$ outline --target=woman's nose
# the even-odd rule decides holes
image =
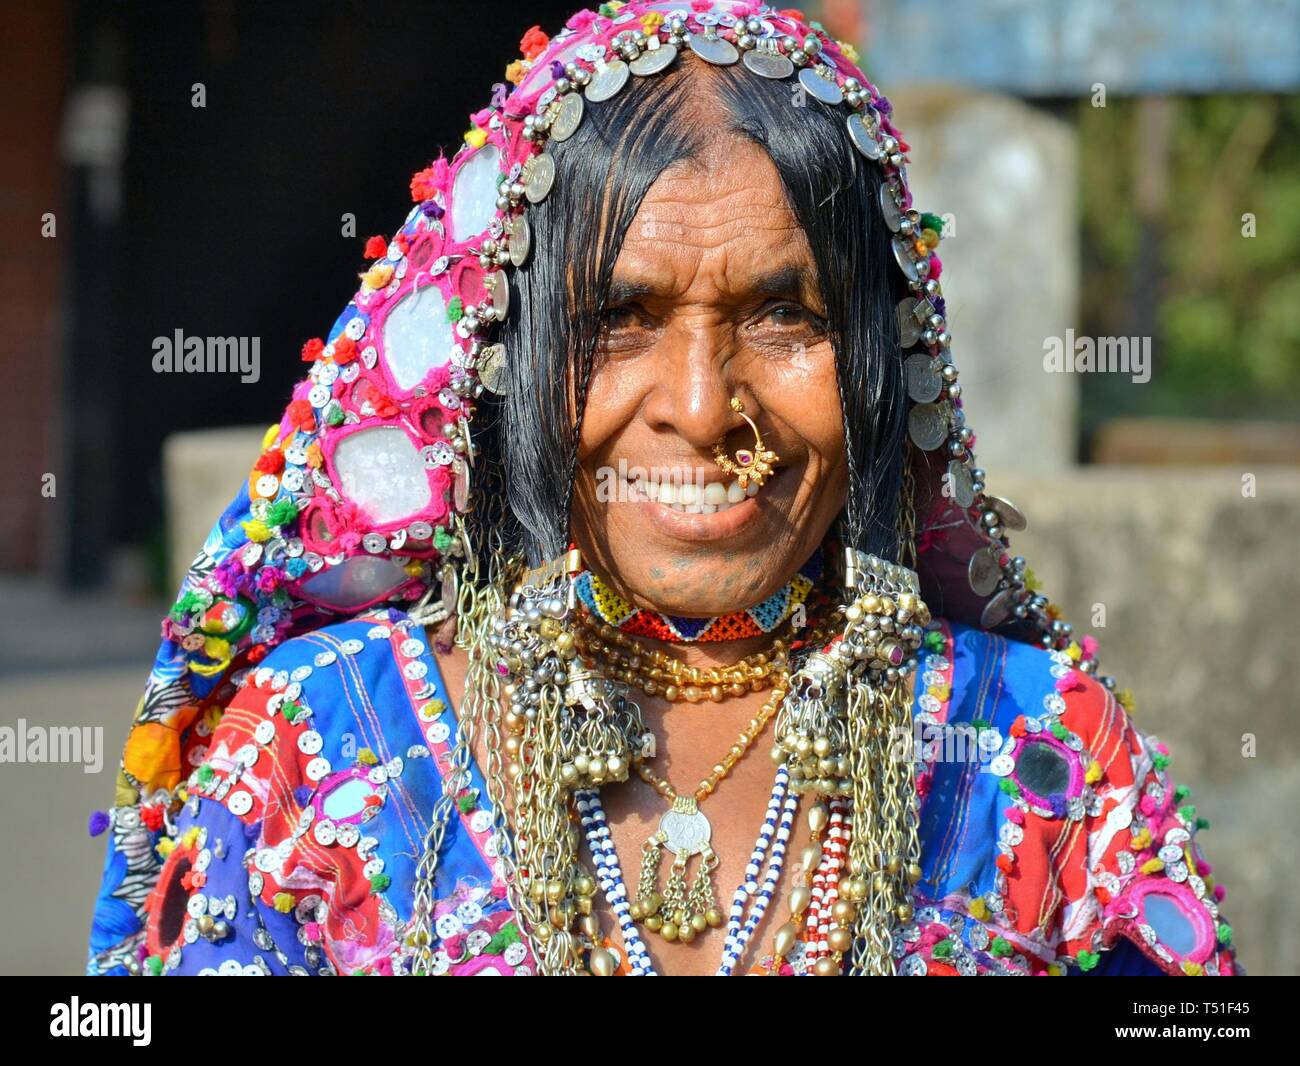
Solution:
[[[655,428],[675,435],[699,450],[707,450],[737,423],[737,417],[729,405],[735,386],[729,379],[729,363],[725,340],[721,340],[710,330],[679,330],[677,336],[665,338],[665,357],[660,363],[657,380],[651,398],[644,411],[647,421]]]

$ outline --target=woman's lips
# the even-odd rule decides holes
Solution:
[[[783,488],[789,468],[782,467],[772,475],[757,496],[747,497],[742,501],[712,513],[700,513],[678,510],[653,500],[642,498],[637,504],[654,527],[664,534],[675,539],[696,542],[723,540],[734,536],[756,519],[761,512],[760,501],[766,499],[779,487]]]

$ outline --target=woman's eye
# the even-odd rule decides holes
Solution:
[[[820,329],[826,325],[821,318],[802,305],[790,303],[781,303],[770,306],[760,314],[760,322],[766,325],[771,325],[781,328],[809,328]]]
[[[603,329],[610,331],[626,329],[636,327],[639,323],[639,317],[633,307],[622,306],[605,309],[602,313],[601,320]]]

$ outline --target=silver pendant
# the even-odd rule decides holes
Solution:
[[[879,204],[885,220],[891,231],[897,233],[901,226],[903,216],[902,211],[891,187],[887,184],[882,184],[879,189]]]
[[[506,367],[504,346],[498,343],[486,347],[480,352],[476,364],[478,376],[484,387],[494,394],[505,395]]]
[[[865,157],[876,162],[882,157],[883,151],[876,138],[874,129],[866,123],[860,114],[852,114],[847,118],[846,122],[851,141],[856,150]],[[895,231],[899,228],[895,225],[890,228]]]
[[[520,215],[509,220],[506,224],[506,232],[509,238],[509,259],[513,266],[520,267],[527,260],[531,247],[531,228],[526,217]]]
[[[969,466],[963,461],[959,459],[954,459],[949,462],[948,473],[952,496],[956,503],[964,510],[972,506],[974,499],[973,477]]]
[[[896,236],[892,242],[892,249],[899,267],[910,282],[920,281],[920,273],[916,262],[913,256],[910,242]]]
[[[896,314],[898,325],[900,347],[904,349],[908,348],[915,344],[920,338],[922,330],[915,314],[917,300],[913,297],[906,297],[896,306]]]
[[[987,503],[998,515],[1003,526],[1007,529],[1015,531],[1021,531],[1027,529],[1027,520],[1021,511],[1009,501],[997,496],[986,494],[985,499]]]
[[[971,589],[979,596],[990,596],[997,588],[1002,576],[1000,562],[1001,550],[991,546],[978,550],[971,556],[968,567],[968,578]]]
[[[690,857],[703,851],[711,839],[711,826],[707,818],[699,811],[697,801],[691,796],[678,796],[669,810],[662,816],[659,827],[664,847],[675,854]]]

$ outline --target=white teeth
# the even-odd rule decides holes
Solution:
[[[679,500],[684,504],[692,504],[698,502],[701,496],[701,491],[698,485],[689,482],[681,485],[679,491]]]
[[[727,485],[726,492],[726,499],[729,504],[734,504],[742,502],[746,497],[745,491],[740,486],[738,482],[732,481]]]
[[[719,505],[705,502],[700,505],[700,509],[701,513],[708,514],[714,513],[718,510],[718,506]]]
[[[752,497],[757,495],[759,491],[759,486],[755,483],[751,481],[744,490],[746,496]]]
[[[715,506],[727,501],[727,487],[723,483],[717,482],[706,484],[703,497],[706,504]]]
[[[664,482],[660,484],[659,497],[659,502],[668,505],[676,505],[679,501],[678,487],[669,482]]]
[[[653,480],[645,482],[646,488],[646,493],[651,500],[657,500],[660,496],[660,482]]]

